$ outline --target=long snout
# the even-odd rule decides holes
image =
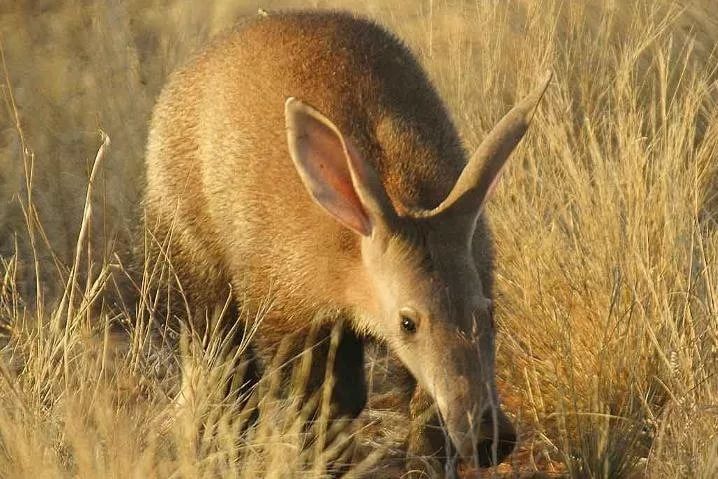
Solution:
[[[478,467],[487,467],[501,463],[513,450],[516,444],[517,436],[514,428],[507,416],[497,406],[484,409],[483,413],[474,417],[467,414],[465,419],[459,418],[451,418],[450,414],[446,425],[451,440],[459,454],[465,461],[474,461]]]
[[[501,411],[498,396],[492,379],[474,382],[465,377],[446,378],[441,387],[435,390],[435,399],[449,436],[455,448],[464,461],[473,462],[480,467],[487,467],[500,463],[514,450],[517,438],[515,430],[509,418]]]

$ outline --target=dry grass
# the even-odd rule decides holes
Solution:
[[[357,9],[392,28],[414,48],[442,91],[469,145],[474,147],[512,102],[532,87],[536,74],[551,66],[556,79],[489,209],[498,247],[499,378],[506,407],[522,430],[522,450],[515,455],[515,470],[550,469],[552,463],[572,477],[714,477],[718,476],[718,233],[716,229],[718,156],[718,17],[711,0],[614,2],[545,0],[497,2],[448,1],[384,2],[369,0]],[[251,2],[124,1],[6,1],[0,13],[7,76],[2,80],[6,116],[0,116],[0,316],[3,334],[0,364],[0,477],[316,477],[334,448],[320,431],[304,431],[301,404],[280,394],[276,378],[269,373],[248,404],[223,398],[222,385],[236,372],[219,335],[209,337],[204,351],[185,347],[178,355],[151,326],[157,298],[145,294],[166,266],[150,261],[138,268],[145,280],[134,289],[142,301],[119,308],[113,298],[130,283],[125,276],[142,183],[142,155],[149,112],[166,75],[209,37],[260,6]],[[356,474],[392,475],[383,456],[396,457],[402,413],[381,408],[392,396],[381,384],[378,361],[376,406],[352,426],[358,443]],[[174,403],[181,368],[198,372],[190,407],[177,409]],[[112,137],[112,144],[98,155],[100,128]],[[247,416],[256,407],[260,416],[256,427],[246,431]],[[351,6],[349,1],[316,2],[311,6]],[[261,7],[294,6],[298,3],[272,1]]]

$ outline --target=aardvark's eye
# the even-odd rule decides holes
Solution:
[[[403,308],[400,312],[400,324],[403,332],[410,335],[416,333],[417,328],[418,324],[416,311],[410,308]]]

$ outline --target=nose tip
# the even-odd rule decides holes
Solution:
[[[481,428],[481,437],[476,445],[477,462],[480,467],[489,467],[501,463],[513,450],[516,444],[517,437],[514,427],[506,416],[499,410],[494,411],[490,408],[482,415]],[[496,427],[493,420],[496,419]]]

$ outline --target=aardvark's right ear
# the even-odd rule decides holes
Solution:
[[[285,117],[289,153],[304,184],[314,200],[343,225],[364,236],[370,236],[379,225],[391,223],[396,215],[383,186],[375,170],[360,154],[350,139],[346,138],[330,120],[313,108],[291,96],[285,103]]]
[[[434,214],[440,214],[452,216],[465,216],[472,234],[476,219],[491,193],[511,153],[521,140],[526,132],[537,108],[552,79],[552,73],[548,70],[535,90],[511,109],[490,132],[483,141],[476,152],[469,161],[447,198],[434,210]]]

